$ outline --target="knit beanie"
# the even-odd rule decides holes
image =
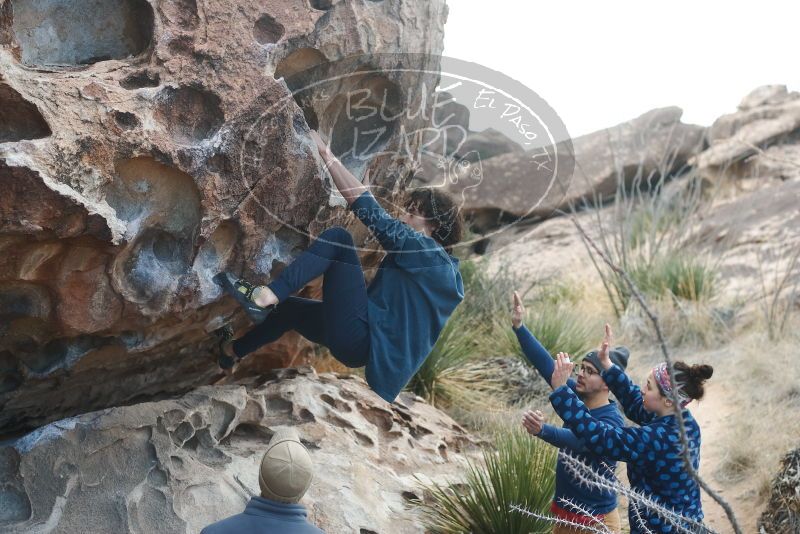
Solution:
[[[611,361],[625,371],[630,354],[629,349],[623,346],[619,346],[609,350],[609,356]],[[583,361],[587,361],[591,363],[596,367],[598,371],[604,370],[601,366],[599,358],[598,351],[594,350],[587,353],[583,359]]]
[[[261,495],[265,498],[279,502],[288,503],[297,503],[303,496],[309,487],[312,479],[312,464],[310,456],[305,446],[301,443],[297,432],[292,428],[278,429],[270,440],[260,465],[259,480]]]

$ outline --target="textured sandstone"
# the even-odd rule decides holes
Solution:
[[[800,268],[791,269],[791,261],[800,246],[800,180],[794,180],[759,188],[753,192],[740,195],[707,211],[691,238],[697,241],[698,248],[710,253],[718,266],[720,291],[731,298],[739,297],[749,304],[758,303],[753,297],[761,294],[762,284],[766,284],[767,295],[774,291],[776,282],[788,271],[787,284],[790,289],[800,283]],[[800,299],[794,304],[800,307]]]
[[[781,144],[800,128],[800,93],[788,93],[785,86],[765,86],[756,89],[744,98],[737,111],[718,118],[709,129],[710,147],[695,157],[694,162],[708,177],[715,177],[720,171],[727,172],[733,167],[733,173],[740,172],[736,168],[737,163],[751,156],[769,162],[772,158],[763,156],[762,150],[771,145]]]
[[[350,140],[339,94],[293,100],[287,88],[291,76],[307,67],[353,55],[404,52],[441,53],[445,2],[369,1],[312,2],[281,0],[267,4],[237,0],[126,0],[114,3],[85,0],[0,1],[0,273],[0,429],[7,430],[153,395],[182,392],[214,377],[208,332],[231,320],[240,328],[248,323],[211,281],[213,274],[225,268],[265,282],[324,226],[352,222],[334,201],[307,133],[309,125],[334,132],[333,142],[342,152]],[[393,94],[400,103],[418,80],[381,72],[382,64],[368,64],[379,72],[352,78],[342,91],[363,86]],[[286,366],[306,352],[297,337],[287,336],[250,368]],[[387,161],[376,156],[349,165],[392,191],[397,180]],[[389,126],[414,130],[424,118],[400,115]]]
[[[302,502],[309,510],[309,519],[327,532],[423,533],[408,499],[422,496],[417,479],[457,480],[474,448],[472,439],[452,419],[411,395],[404,394],[398,403],[386,405],[358,377],[338,378],[332,374],[316,375],[311,369],[279,370],[250,385],[204,386],[178,399],[113,408],[55,422],[0,447],[0,530],[9,533],[48,532],[195,533],[207,524],[242,511],[250,495],[258,492],[258,467],[266,444],[277,427],[293,426],[308,449],[315,467],[315,478]]]

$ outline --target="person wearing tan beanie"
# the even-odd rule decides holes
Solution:
[[[275,533],[288,534],[324,534],[322,530],[308,522],[306,508],[298,502],[308,490],[313,477],[313,469],[310,455],[293,428],[278,429],[270,440],[260,465],[259,480],[261,495],[252,497],[243,512],[212,524],[202,530],[201,534]]]

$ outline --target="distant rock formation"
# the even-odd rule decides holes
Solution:
[[[470,112],[468,107],[460,103],[449,93],[442,91],[439,95],[439,101],[433,111],[433,118],[432,122],[436,127],[436,133],[440,135],[435,141],[426,145],[426,149],[423,155],[427,153],[438,154],[449,154],[456,158],[464,156],[471,157],[470,161],[483,160],[499,155],[509,153],[524,153],[524,148],[501,132],[491,128],[478,132],[470,131]],[[423,164],[434,164],[437,162],[424,162]],[[435,176],[423,176],[429,180]]]
[[[264,282],[326,225],[350,223],[343,210],[335,209],[306,125],[339,132],[333,141],[347,146],[348,121],[335,94],[294,102],[284,80],[308,67],[354,55],[404,52],[441,53],[446,7],[444,1],[321,2],[299,3],[292,7],[239,0],[199,1],[125,0],[101,3],[85,0],[10,0],[0,3],[0,263],[0,432],[42,424],[63,416],[167,393],[181,393],[214,377],[208,333],[232,319],[239,327],[248,323],[210,279],[225,268]],[[407,77],[372,71],[382,66],[369,64],[371,71],[352,83],[384,88],[401,98],[409,88]],[[297,336],[271,348],[262,358],[262,368],[288,366],[299,354]],[[373,180],[392,186],[386,161],[375,157],[366,162]],[[413,130],[421,119],[400,114],[391,125]]]
[[[709,130],[710,146],[692,160],[699,174],[712,182],[727,181],[738,192],[715,202],[714,209],[705,214],[694,235],[700,247],[711,251],[718,258],[719,282],[725,293],[752,297],[753,289],[766,283],[765,291],[767,296],[776,290],[776,283],[786,275],[785,287],[790,288],[800,282],[800,269],[792,268],[791,261],[800,246],[800,157],[800,93],[788,92],[784,85],[758,87],[744,97],[737,111],[717,119]],[[800,306],[800,300],[796,300],[793,306]]]
[[[574,174],[561,180],[552,188],[547,180],[531,180],[531,174],[535,172],[529,152],[511,151],[481,161],[483,179],[477,187],[466,187],[467,182],[450,184],[451,193],[464,195],[466,211],[480,231],[500,225],[504,219],[526,217],[544,218],[552,216],[556,210],[563,210],[586,203],[593,204],[597,198],[610,199],[615,195],[619,182],[627,187],[638,181],[644,186],[664,175],[669,176],[686,171],[688,160],[704,148],[705,127],[681,123],[682,110],[674,107],[653,110],[623,124],[573,139],[571,150],[566,143],[561,143],[556,153],[565,158],[575,158]]]
[[[308,368],[278,370],[246,385],[204,386],[180,398],[109,409],[55,422],[0,447],[0,530],[7,534],[44,531],[138,533],[197,533],[207,524],[242,511],[251,494],[259,492],[258,469],[267,442],[277,428],[291,426],[297,430],[314,463],[314,480],[302,502],[309,511],[309,519],[327,532],[423,533],[408,499],[422,496],[415,475],[441,482],[457,479],[474,447],[473,439],[449,417],[410,394],[403,394],[395,404],[387,405],[358,377],[338,377],[330,373],[318,375]]]
[[[718,118],[709,129],[710,148],[697,155],[693,162],[707,175],[713,176],[721,171],[728,172],[733,168],[736,173],[736,165],[746,159],[751,158],[743,171],[761,165],[772,167],[783,159],[780,151],[764,152],[770,145],[780,145],[785,143],[796,144],[791,137],[800,127],[800,93],[787,91],[786,86],[761,86],[746,96],[739,105],[738,111]],[[787,172],[800,175],[800,169],[790,164]],[[788,159],[797,158],[797,153],[793,152]]]
[[[737,112],[719,118],[707,131],[709,146],[691,156],[692,150],[674,152],[683,155],[674,162],[685,169],[696,166],[686,177],[698,174],[704,182],[726,180],[728,188],[707,203],[694,226],[685,237],[698,252],[710,255],[718,272],[717,283],[719,292],[731,297],[740,296],[748,304],[760,306],[761,287],[768,298],[777,291],[778,282],[785,278],[783,297],[794,299],[790,306],[800,309],[800,295],[791,291],[800,281],[800,265],[791,266],[793,258],[800,247],[800,151],[800,125],[793,126],[800,94],[787,92],[785,86],[769,86],[756,89],[744,98]],[[519,279],[556,275],[566,264],[573,271],[594,272],[584,246],[572,222],[562,216],[525,226],[495,239],[490,250],[502,250],[502,254],[492,259],[492,263],[510,265]],[[668,125],[673,124],[676,132],[684,132],[686,140],[700,138],[701,130],[674,122],[680,116],[676,108],[667,108],[663,121],[656,121],[656,127],[632,127],[636,122],[626,124],[627,136],[617,135],[608,139],[630,139],[633,145],[651,136],[655,142],[637,156],[635,152],[616,151],[620,156],[616,165],[625,170],[624,161],[630,162],[629,170],[637,169],[636,161],[658,153],[656,139],[667,139]],[[580,183],[579,172],[597,177],[597,191],[614,194],[617,178],[628,174],[611,172],[613,167],[602,155],[601,137],[611,135],[614,129],[575,139],[575,151],[580,161],[585,161],[583,154],[599,153],[597,167],[576,164],[576,188]],[[780,124],[782,133],[743,144],[732,141],[748,133],[748,126],[760,128],[767,123],[766,130],[777,131]],[[696,182],[678,179],[663,189],[673,193],[693,187]],[[598,222],[594,214],[578,213],[578,219],[590,234]],[[500,156],[484,162],[483,170],[485,174],[507,156]],[[613,217],[613,209],[600,209],[596,217]],[[723,147],[732,161],[716,160]],[[649,163],[645,168],[655,171],[657,166]],[[480,200],[493,198],[489,194]],[[658,123],[667,129],[659,130]],[[585,172],[594,168],[599,172]],[[508,172],[509,181],[514,172]]]

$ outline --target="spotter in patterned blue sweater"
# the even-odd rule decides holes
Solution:
[[[689,530],[696,529],[703,517],[699,487],[685,470],[676,418],[673,414],[660,417],[644,409],[642,392],[618,366],[614,365],[601,375],[622,406],[628,418],[642,426],[620,428],[609,425],[594,417],[569,387],[562,386],[553,391],[550,397],[551,403],[568,428],[586,443],[587,448],[594,453],[627,463],[627,472],[631,488],[647,496],[653,501],[687,520],[668,519],[643,506],[629,506],[629,522],[632,534],[648,532],[659,533],[673,533],[677,531],[676,523]],[[700,429],[690,412],[684,409],[682,413],[687,433],[692,464],[695,470],[699,467]]]

